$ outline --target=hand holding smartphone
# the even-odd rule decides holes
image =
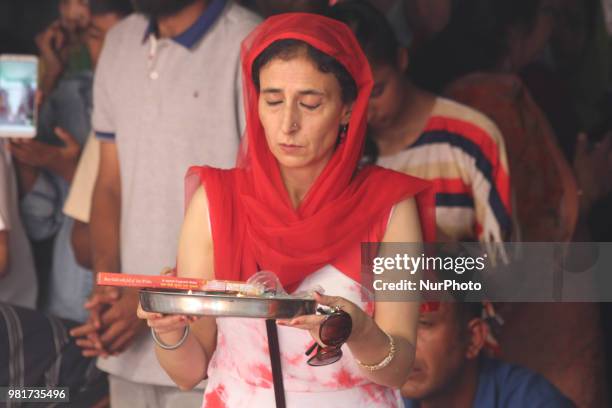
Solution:
[[[17,138],[33,138],[36,134],[36,96],[38,80],[38,57],[31,55],[20,55],[6,54],[0,56],[0,137]]]

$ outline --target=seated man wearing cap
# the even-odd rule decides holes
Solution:
[[[413,370],[402,391],[406,408],[464,407],[483,408],[502,407],[506,408],[539,407],[555,408],[560,407],[574,407],[573,403],[563,396],[554,386],[541,376],[524,368],[486,357],[481,352],[488,334],[488,325],[481,317],[482,303],[443,302],[430,302],[422,304],[417,333],[416,357]]]

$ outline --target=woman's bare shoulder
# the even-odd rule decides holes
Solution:
[[[193,277],[209,279],[214,278],[214,269],[212,235],[209,220],[208,200],[204,188],[200,186],[193,195],[190,202],[184,219],[179,242],[178,257],[179,275],[187,277]]]
[[[399,202],[394,206],[388,226],[383,239],[384,242],[422,242],[422,237],[421,228],[416,201],[414,197],[409,197]]]

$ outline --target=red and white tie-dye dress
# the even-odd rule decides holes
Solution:
[[[398,391],[372,383],[365,377],[352,356],[348,346],[343,346],[343,357],[337,362],[328,366],[312,367],[307,364],[306,349],[314,342],[307,331],[289,327],[278,326],[281,360],[287,407],[291,408],[402,407]],[[208,382],[202,407],[211,408],[227,407],[232,408],[250,407],[274,408],[275,401],[265,322],[260,319],[236,318],[217,318],[218,336],[216,349],[208,368]],[[360,285],[329,264],[308,277],[297,290],[305,290],[320,286],[330,295],[345,297],[369,313],[373,313],[373,302],[362,300]]]
[[[403,407],[399,391],[375,384],[366,377],[355,361],[348,347],[343,345],[343,357],[336,363],[320,367],[309,367],[305,352],[314,340],[307,331],[278,325],[278,332],[287,408],[363,408]],[[217,318],[218,333],[216,350],[208,367],[208,381],[202,407],[211,408],[243,408],[273,408],[275,404],[274,392],[265,321],[261,319],[237,318]],[[361,284],[340,271],[336,266],[327,265],[307,277],[295,291],[307,291],[321,287],[327,295],[344,297],[357,305],[370,315],[374,314],[374,301],[362,294],[367,293]],[[363,242],[381,242],[390,214],[363,237]],[[340,267],[347,263],[360,262],[360,248],[358,244],[345,258],[334,264]]]

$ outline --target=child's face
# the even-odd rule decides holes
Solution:
[[[59,8],[61,25],[68,31],[71,32],[83,31],[88,27],[90,20],[90,13],[87,0],[61,0]]]

